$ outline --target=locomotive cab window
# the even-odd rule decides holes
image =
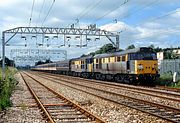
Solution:
[[[156,60],[157,58],[156,54],[154,53],[142,52],[138,52],[140,53],[132,53],[128,56],[130,56],[130,60]]]

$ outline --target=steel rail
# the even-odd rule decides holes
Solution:
[[[171,110],[172,110],[176,111],[180,113],[180,109],[174,108],[175,107],[165,106],[161,104],[159,104],[152,102],[143,100],[132,97],[126,96],[125,95],[114,92],[112,92],[105,90],[100,89],[91,87],[84,85],[79,84],[71,82],[67,80],[57,79],[59,80],[70,83],[76,85],[88,88],[93,89],[104,92],[105,93],[114,94],[112,95],[122,96],[123,97],[132,99],[137,101],[142,102],[156,106],[158,105],[159,107],[164,108],[166,107],[166,109]],[[50,77],[46,78],[46,77],[41,77],[43,78],[50,79],[48,78],[52,78]]]
[[[137,110],[140,110],[141,111],[155,116],[166,120],[169,121],[177,123],[178,123],[180,122],[167,117],[163,117],[162,115],[156,114],[146,110],[140,109],[136,107],[121,103],[112,99],[110,99],[100,96],[96,94],[91,93],[93,92],[89,92],[86,90],[80,89],[76,87],[73,87],[69,85],[57,82],[57,80],[53,80],[49,78],[51,77],[42,77],[40,78],[44,78],[52,81],[58,84],[61,84],[77,90],[90,94],[105,100],[120,104],[126,106],[133,108]],[[113,93],[118,96],[120,96],[126,98],[128,98],[132,100],[137,101],[140,103],[142,103],[142,102],[149,105],[154,106],[157,108],[158,108],[166,109],[167,111],[178,112],[179,114],[180,110],[180,109],[179,109],[172,107],[166,106],[159,104],[151,102],[138,99],[131,97],[130,97],[120,94]],[[103,91],[105,90],[95,89],[98,90],[106,93],[110,93],[105,91]],[[62,81],[70,83],[72,82],[63,80]],[[94,88],[85,86],[87,88],[96,89]],[[79,86],[83,86],[85,85],[81,85]],[[75,84],[75,83],[71,83],[73,84]],[[113,94],[112,92],[111,94]]]
[[[114,86],[114,87],[118,89],[122,87],[130,89],[134,89],[148,92],[152,92],[156,93],[169,95],[171,96],[175,96],[178,97],[176,96],[180,97],[180,94],[175,93],[163,92],[159,90],[156,90],[148,88],[144,88],[137,86],[139,87],[136,86],[128,85],[117,83],[112,83],[111,81],[111,83],[107,81],[92,80],[83,78],[75,77],[71,76],[71,78],[79,79],[85,81],[93,83],[95,83],[99,82],[99,84],[108,85]],[[57,78],[57,75],[60,77],[60,76],[64,76],[63,75],[54,74],[50,74],[48,73],[42,72],[43,74],[56,76]]]
[[[158,86],[154,88],[162,90],[177,92],[180,92],[180,88],[167,87],[163,86]]]
[[[21,76],[23,80],[27,86],[30,92],[35,99],[39,107],[41,108],[45,115],[48,119],[48,121],[52,122],[50,123],[55,123],[55,122],[50,114],[45,108],[41,102],[36,94],[31,87],[27,82],[22,74],[20,73]]]
[[[150,94],[148,91],[144,92],[140,92],[142,91],[141,89],[141,88],[139,90],[130,90],[132,88],[131,88],[129,89],[128,87],[127,85],[126,90],[129,90],[132,91],[130,92],[134,92],[147,95],[156,97],[169,100],[173,101],[180,102],[180,99],[169,97],[165,97],[160,95],[156,95],[156,93],[154,94]],[[122,87],[118,87],[114,85],[110,85],[106,84],[107,83],[93,81],[93,82],[90,80],[90,84],[91,83],[96,83],[94,84],[104,86],[107,87],[111,88],[109,87],[113,88],[112,87],[116,89],[122,89]],[[85,81],[89,82],[88,80],[80,78],[72,77],[78,80],[80,80],[84,82]],[[60,79],[60,78],[61,77],[57,76],[52,75],[52,76],[57,77]],[[174,96],[179,96],[180,97],[179,95],[175,95],[174,93]],[[165,94],[163,92],[160,94]],[[48,75],[50,74],[45,74]],[[138,91],[140,90],[141,90],[141,91]],[[62,77],[61,78],[62,80]]]
[[[44,87],[51,92],[56,95],[60,98],[66,101],[70,105],[79,111],[87,117],[91,119],[93,121],[95,121],[99,123],[105,123],[107,122],[103,120],[97,116],[96,116],[87,110],[81,107],[80,105],[76,104],[70,100],[68,99],[64,96],[56,92],[52,89],[46,86],[39,81],[28,74],[27,73],[23,73],[25,74],[32,79]]]

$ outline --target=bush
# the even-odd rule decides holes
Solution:
[[[180,87],[180,76],[177,83],[174,83],[173,80],[173,75],[169,73],[165,73],[167,74],[162,74],[159,79],[155,82],[157,84],[155,85],[165,86],[176,87]]]
[[[16,80],[14,79],[14,75],[16,72],[16,70],[15,70],[11,68],[12,69],[7,68],[6,71],[6,77],[4,81],[3,81],[1,77],[0,79],[1,80],[0,87],[0,110],[4,110],[5,108],[11,106],[11,104],[10,97],[14,88],[16,84]]]

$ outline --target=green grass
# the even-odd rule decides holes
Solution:
[[[171,87],[180,88],[180,77],[178,78],[178,82],[174,83],[173,80],[173,75],[169,74],[162,74],[158,80],[156,81],[156,85],[167,86]]]
[[[4,82],[2,79],[2,75],[0,71],[0,110],[4,110],[5,108],[11,106],[10,96],[11,96],[13,90],[16,84],[16,80],[14,79],[14,75],[17,71],[16,69],[12,68],[6,68],[6,76]],[[1,72],[1,68],[0,70]]]

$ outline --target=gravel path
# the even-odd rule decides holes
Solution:
[[[19,73],[17,75],[16,73],[16,78],[18,81],[19,82],[12,95],[11,100],[13,104],[13,106],[9,108],[5,111],[0,112],[0,123],[45,123],[45,122],[42,117],[40,113],[40,112],[37,107],[28,107],[28,106],[36,104],[30,93],[21,77]]]
[[[78,103],[90,111],[106,120],[110,123],[167,123],[167,121],[165,121],[156,117],[150,115],[124,106],[122,105],[118,105],[111,102],[106,102],[108,101],[103,100],[91,95],[87,94],[60,84],[54,83],[49,80],[45,79],[39,77],[34,75],[34,77],[35,77],[46,85],[47,85],[55,90],[59,92],[65,96],[69,98],[75,102]]]

